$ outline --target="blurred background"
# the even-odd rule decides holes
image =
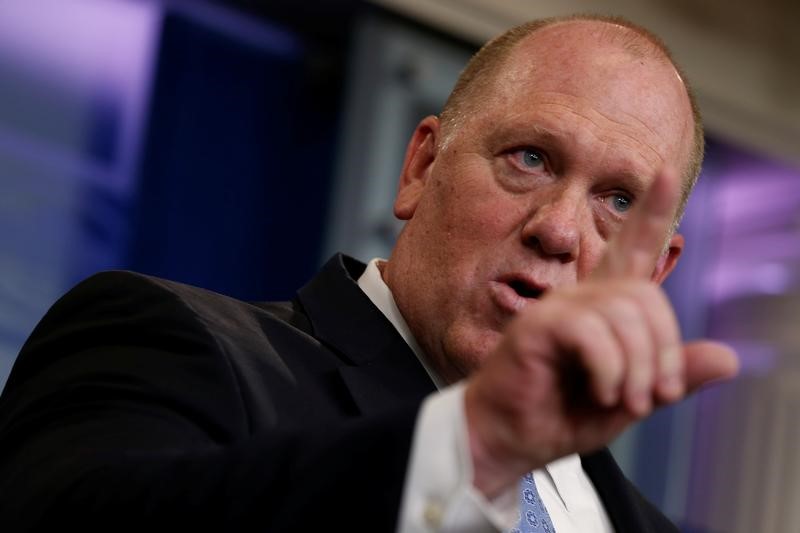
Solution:
[[[388,253],[399,226],[391,215],[391,205],[407,139],[420,117],[438,111],[470,54],[489,37],[530,18],[586,11],[623,15],[656,31],[670,45],[697,92],[706,123],[709,148],[703,174],[681,227],[689,246],[667,287],[687,337],[711,336],[736,346],[744,369],[738,379],[663,410],[624,434],[612,447],[618,461],[643,492],[688,532],[787,532],[800,530],[800,422],[800,42],[800,3],[790,0],[601,0],[414,0],[336,1],[0,0],[0,388],[25,337],[52,302],[79,280],[99,270],[125,268],[186,282],[250,300],[289,298],[335,250],[364,259]]]

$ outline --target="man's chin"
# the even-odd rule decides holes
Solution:
[[[453,350],[446,350],[448,366],[452,369],[452,374],[456,377],[456,381],[468,377],[480,368],[484,361],[494,352],[502,337],[502,332],[491,330],[486,330],[479,332],[473,330],[457,336],[452,344]]]

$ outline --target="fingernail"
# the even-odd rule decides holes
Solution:
[[[669,376],[677,375],[680,364],[682,354],[682,350],[678,347],[672,346],[667,348],[662,352],[660,360],[661,368],[660,368],[662,375]]]
[[[682,396],[684,392],[684,386],[682,381],[677,375],[669,375],[663,377],[660,381],[660,387],[663,395],[671,399],[677,398]]]
[[[619,397],[617,391],[612,389],[609,389],[603,394],[602,399],[603,405],[606,407],[611,407],[617,404]]]
[[[632,403],[632,408],[636,414],[643,415],[649,412],[651,404],[650,397],[646,392],[642,391],[638,391],[633,394]]]

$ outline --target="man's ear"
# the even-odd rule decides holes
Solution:
[[[405,220],[412,218],[421,198],[429,177],[432,166],[435,159],[440,133],[440,123],[438,118],[434,116],[426,116],[417,126],[408,144],[402,170],[400,177],[398,190],[394,205],[394,214],[398,219]]]
[[[661,285],[675,267],[682,252],[684,247],[685,241],[683,236],[679,234],[673,234],[670,239],[668,248],[659,256],[651,280]]]

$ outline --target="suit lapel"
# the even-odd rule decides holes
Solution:
[[[581,456],[582,466],[595,487],[605,509],[616,531],[621,532],[629,532],[646,533],[654,530],[644,514],[639,495],[635,494],[632,486],[619,468],[608,449],[604,448],[596,452]]]
[[[314,336],[341,356],[346,364],[340,367],[339,372],[358,409],[366,415],[411,401],[417,402],[436,389],[419,361],[394,327],[372,303],[357,284],[357,279],[363,272],[365,265],[349,257],[340,254],[333,257],[311,282],[298,291],[298,298],[310,319]]]
[[[315,337],[342,358],[343,363],[339,368],[339,375],[361,414],[372,414],[413,402],[419,403],[428,394],[435,391],[435,386],[414,354],[393,326],[373,304],[356,283],[366,265],[340,254],[333,257],[315,278],[298,292],[298,300],[308,316]],[[594,485],[616,531],[644,533],[656,531],[646,516],[643,500],[627,480],[606,448],[581,457],[583,467]]]
[[[413,354],[410,350],[403,358],[387,357],[379,357],[371,364],[340,368],[340,373],[356,404],[362,413],[367,414],[377,413],[386,408],[408,402],[419,402],[428,394],[435,391],[435,387]]]

